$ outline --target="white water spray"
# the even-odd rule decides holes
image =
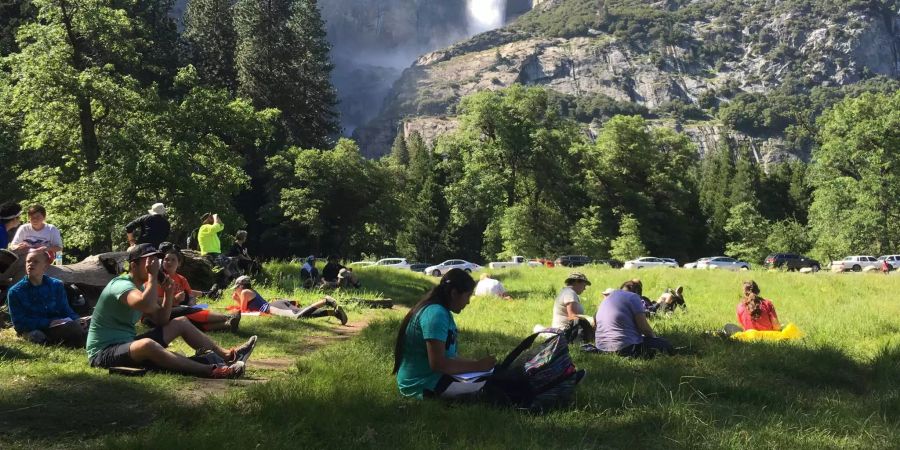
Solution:
[[[471,34],[475,34],[499,28],[504,25],[506,13],[506,0],[467,0],[467,7],[468,29]]]

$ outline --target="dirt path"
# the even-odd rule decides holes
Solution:
[[[244,387],[269,381],[269,377],[264,374],[254,374],[254,369],[261,369],[267,371],[286,371],[294,367],[298,358],[316,351],[326,346],[345,341],[359,335],[377,315],[367,314],[363,319],[329,330],[329,334],[309,336],[300,343],[300,348],[295,349],[292,356],[269,358],[250,359],[248,363],[249,375],[237,380],[220,380],[199,378],[190,383],[184,385],[184,389],[180,389],[186,401],[190,403],[199,403],[211,396],[222,395],[233,387]]]

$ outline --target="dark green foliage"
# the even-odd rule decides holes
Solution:
[[[330,79],[333,66],[329,57],[330,46],[326,39],[325,27],[315,0],[240,0],[235,5],[234,20],[238,38],[236,60],[239,94],[252,100],[257,107],[279,109],[287,143],[304,148],[325,148],[339,129],[336,110],[336,93]]]
[[[23,24],[34,20],[37,14],[37,10],[30,0],[0,0],[0,57],[5,56],[11,53],[17,52],[19,48],[16,42],[16,34],[19,27]]]
[[[183,36],[188,44],[192,62],[196,66],[202,80],[207,83],[227,88],[233,92],[237,87],[237,77],[235,67],[235,55],[237,43],[237,36],[234,26],[232,6],[233,2],[229,0],[191,0],[188,4],[184,20],[185,29]]]

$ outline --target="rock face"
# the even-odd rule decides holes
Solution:
[[[397,80],[379,116],[354,133],[365,155],[375,157],[387,153],[397,132],[420,131],[427,140],[453,127],[453,112],[460,98],[477,91],[503,88],[515,83],[544,86],[561,93],[577,96],[603,94],[618,100],[635,102],[652,109],[674,100],[695,104],[702,95],[720,97],[723,91],[767,92],[790,78],[812,85],[835,86],[853,83],[873,74],[900,78],[900,16],[897,11],[852,10],[842,17],[832,17],[810,6],[804,11],[777,8],[778,1],[746,0],[737,16],[694,15],[690,22],[678,24],[683,36],[674,42],[653,41],[638,43],[615,34],[591,29],[572,37],[553,37],[512,25],[500,30],[485,33],[445,49],[423,55]],[[713,122],[684,129],[702,149],[722,139],[721,126]],[[793,156],[781,154],[779,138],[750,141],[762,161],[776,161]],[[566,0],[548,0],[524,17],[546,13],[565,4]],[[698,57],[698,47],[709,48],[713,44],[729,49],[716,58]],[[679,6],[674,2],[660,2],[648,7],[666,11]],[[694,0],[696,7],[714,0]]]

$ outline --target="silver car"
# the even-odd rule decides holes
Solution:
[[[733,271],[744,270],[750,270],[750,264],[746,262],[723,256],[709,258],[707,261],[698,261],[696,268],[699,269],[720,269]]]

